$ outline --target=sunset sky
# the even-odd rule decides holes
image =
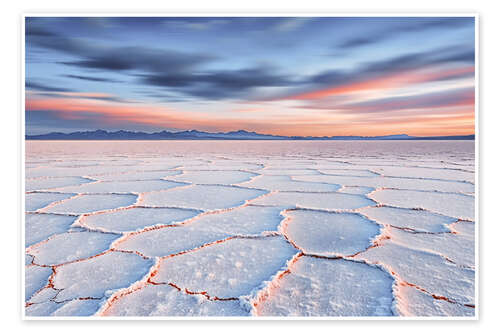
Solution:
[[[458,135],[474,133],[474,84],[475,38],[473,17],[296,17],[215,17],[211,18],[161,17],[32,17],[26,19],[26,82],[26,134],[103,129],[153,132],[162,130],[177,131],[194,129],[212,132],[245,130],[268,134],[326,136],[345,135],[381,135],[405,133],[411,135]]]

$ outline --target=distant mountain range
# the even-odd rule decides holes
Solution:
[[[401,134],[380,136],[324,136],[320,137],[306,136],[283,136],[263,134],[241,130],[237,131],[212,133],[194,130],[175,132],[164,131],[152,133],[138,132],[121,130],[112,132],[104,130],[96,130],[94,131],[81,131],[69,133],[54,132],[46,134],[36,135],[26,135],[26,140],[474,140],[476,135],[448,136],[441,136],[423,137],[409,136],[405,134]]]

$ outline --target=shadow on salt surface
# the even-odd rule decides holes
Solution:
[[[109,295],[114,290],[127,287],[147,274],[150,268],[154,264],[152,260],[143,258],[135,254],[111,251],[105,254],[101,255],[85,260],[67,264],[57,268],[57,273],[53,281],[54,289],[62,289],[54,299],[58,302],[66,301],[81,297],[102,298]]]
[[[475,235],[475,223],[468,223],[464,221],[460,221],[450,225],[450,227],[453,231],[458,233],[462,235],[463,236],[468,237],[474,239]]]
[[[56,189],[61,192],[94,193],[98,193],[102,194],[109,193],[137,193],[164,190],[187,185],[189,184],[165,180],[144,180],[142,181],[120,181],[98,182],[94,182],[76,186],[69,186]]]
[[[281,215],[282,207],[273,207],[251,206],[239,207],[235,209],[214,214],[205,214],[198,217],[188,224],[192,227],[205,232],[225,232],[231,235],[254,235],[261,234],[267,231],[277,231],[279,225],[284,217]]]
[[[211,301],[201,295],[190,295],[178,290],[170,285],[153,285],[149,284],[138,290],[119,298],[110,305],[103,313],[104,316],[247,316],[250,314],[241,308],[238,300],[220,301]]]
[[[115,244],[116,249],[128,251],[136,251],[148,257],[161,257],[181,252],[202,246],[202,245],[226,238],[230,236],[227,232],[208,232],[194,228],[190,225],[174,226],[151,230],[131,235]]]
[[[413,316],[417,317],[428,316],[474,316],[475,310],[474,308],[468,307],[442,300],[436,299],[429,295],[413,287],[407,286],[398,286],[398,300],[396,308],[398,313],[403,316]]]
[[[350,167],[346,167],[342,169],[318,169],[319,173],[326,175],[346,176],[367,177],[375,177],[380,175],[376,173],[368,170],[360,169],[351,169]]]
[[[242,170],[246,170],[253,171],[258,170],[263,168],[263,166],[257,163],[250,163],[230,160],[224,161],[226,160],[218,160],[212,163],[208,162],[195,164],[191,163],[187,164],[184,161],[183,165],[178,168],[178,170],[193,171],[205,171],[224,170],[228,171],[235,170],[233,171]]]
[[[98,300],[91,299],[85,300],[76,299],[63,303],[63,306],[59,308],[50,315],[53,316],[90,316],[96,313],[99,309],[101,305],[102,301]]]
[[[355,209],[362,207],[375,205],[376,203],[372,200],[360,195],[342,193],[324,192],[313,193],[307,192],[277,192],[251,201],[251,204],[258,205],[269,205],[278,206],[286,208],[300,208],[317,209],[332,210]]]
[[[410,190],[434,191],[451,192],[474,192],[474,185],[469,183],[454,181],[421,179],[401,178],[381,177],[383,176],[371,177],[358,177],[346,176],[324,175],[308,175],[304,176],[292,176],[295,180],[315,182],[320,182],[334,184],[338,184],[346,186],[364,186],[376,188],[392,188]]]
[[[292,159],[294,158],[286,159],[280,159],[271,157],[267,159],[262,158],[261,161],[265,165],[265,169],[275,169],[290,170],[305,169],[310,168],[313,164],[313,160],[309,160],[305,158],[306,157],[302,155],[300,159]]]
[[[45,177],[58,177],[81,176],[88,176],[104,174],[119,173],[137,171],[162,171],[178,166],[176,165],[150,165],[146,164],[124,165],[114,165],[103,165],[80,167],[52,167],[30,168],[26,170],[26,178]]]
[[[384,241],[382,246],[374,247],[356,256],[355,259],[363,259],[370,263],[377,264],[385,267],[390,271],[394,272],[398,278],[404,281],[418,286],[430,293],[448,298],[459,303],[466,304],[474,304],[474,281],[475,275],[474,270],[463,268],[451,263],[439,255],[419,250],[415,250],[395,243],[391,241]]]
[[[234,186],[216,185],[193,185],[193,186],[177,188],[163,192],[152,192],[144,194],[142,202],[145,206],[190,208],[194,209],[209,210],[223,209],[240,206],[248,200],[254,199],[269,192],[263,190],[246,188]]]
[[[32,262],[34,258],[31,255],[25,254],[25,266],[30,265]]]
[[[257,176],[258,174],[248,172],[240,171],[231,171],[229,170],[225,171],[216,170],[212,171],[186,171],[179,175],[166,178],[173,181],[186,182],[196,184],[218,184],[229,185],[239,183],[250,180],[253,177]]]
[[[93,181],[86,178],[80,177],[63,177],[59,178],[53,178],[31,179],[26,179],[25,184],[25,191],[46,190],[53,189],[55,188],[68,186],[77,185],[88,183]]]
[[[112,242],[122,236],[121,235],[111,234],[107,234],[99,232],[94,232],[85,231],[81,232],[69,232],[55,235],[44,242],[39,243],[27,249],[27,253],[35,257],[34,263],[40,265],[48,265],[52,266],[90,257],[100,253],[108,249]]]
[[[474,172],[467,172],[459,170],[441,169],[418,167],[390,166],[377,166],[369,168],[386,176],[400,177],[423,178],[445,180],[463,181],[474,182],[475,176]]]
[[[375,238],[380,232],[380,227],[374,222],[369,220],[358,214],[350,213],[333,213],[321,211],[307,210],[291,210],[284,213],[287,218],[282,224],[281,230],[293,244],[301,249],[304,253],[328,256],[344,256],[353,255],[368,248],[371,244],[371,240]]]
[[[38,316],[42,317],[49,316],[55,311],[64,305],[64,303],[57,303],[53,301],[45,301],[47,302],[37,303],[33,304],[25,308],[25,312],[26,316]]]
[[[298,251],[281,237],[251,238],[235,238],[180,255],[165,258],[161,261],[158,272],[152,279],[155,283],[173,283],[182,289],[187,289],[194,292],[206,292],[210,297],[232,298],[250,294],[264,282],[270,280],[273,275],[283,268],[288,260],[292,258]]]
[[[71,216],[48,214],[25,214],[25,245],[26,247],[42,241],[55,234],[66,232],[77,218],[73,216]]]
[[[134,208],[118,210],[96,214],[86,216],[80,219],[80,223],[89,228],[103,231],[119,233],[137,231],[149,226],[164,225],[171,225],[191,218],[202,212],[198,210],[178,208],[154,208],[134,207]]]
[[[120,173],[116,173],[97,175],[93,175],[91,178],[102,181],[130,181],[153,180],[160,180],[168,176],[173,176],[178,175],[182,173],[182,171],[172,170],[167,170],[163,171],[147,171],[143,172],[139,171],[135,171]]]
[[[429,212],[427,211],[393,207],[367,207],[359,209],[359,212],[371,219],[381,224],[404,228],[410,228],[415,231],[426,232],[449,232],[450,230],[447,226],[456,221],[456,219],[446,216]]]
[[[404,208],[423,208],[432,212],[441,214],[459,219],[474,220],[474,214],[475,200],[473,196],[451,193],[428,192],[405,190],[381,189],[368,195],[369,197],[382,204]]]
[[[48,161],[44,164],[46,165],[48,164],[52,167],[69,167],[73,168],[78,167],[89,167],[101,165],[99,164],[102,163],[102,160],[96,160],[98,159],[90,160],[81,160],[75,159],[69,160],[65,158],[64,161],[58,161],[56,162],[52,161]]]
[[[361,195],[365,195],[375,190],[376,189],[372,187],[360,186],[344,186],[337,191],[341,193],[357,194]]]
[[[449,170],[449,169],[462,171],[474,173],[475,171],[475,166],[474,159],[471,159],[472,163],[464,161],[465,162],[453,161],[446,161],[424,160],[423,161],[417,160],[409,161],[405,163],[405,166],[410,167],[417,167],[433,169]]]
[[[62,193],[30,193],[25,195],[25,211],[35,211],[44,207],[54,202],[62,200],[67,199],[75,195],[71,193],[66,194]]]
[[[320,173],[316,170],[310,169],[287,169],[279,168],[267,167],[264,169],[258,170],[257,172],[262,175],[275,176],[284,175],[288,176],[301,175],[317,175]]]
[[[240,183],[239,185],[252,188],[258,188],[267,190],[272,191],[287,191],[322,192],[333,192],[339,189],[341,187],[339,185],[314,182],[309,182],[299,181],[293,180],[290,176],[278,175],[274,176],[264,175],[261,176],[257,177],[250,181],[244,183]]]
[[[317,258],[305,256],[301,256],[289,268],[290,272],[274,282],[268,289],[258,294],[254,311],[257,316],[389,316],[393,315],[391,308],[393,299],[392,288],[393,280],[389,274],[378,268],[361,263],[339,259],[334,260]]]
[[[391,237],[391,241],[412,249],[425,251],[443,256],[460,266],[473,267],[475,266],[474,239],[474,233],[470,234],[461,234],[445,233],[433,234],[411,233],[392,228],[391,227],[390,233]],[[460,224],[468,224],[475,225],[472,222],[463,222]]]
[[[207,214],[201,215],[186,224],[169,227],[157,228],[130,235],[116,244],[115,247],[120,250],[135,251],[147,256],[165,256],[193,249],[209,243],[237,235],[252,235],[260,234],[267,231],[277,231],[277,228],[283,218],[280,214],[282,208],[272,207],[266,207],[247,206],[214,214]]]
[[[32,265],[25,268],[25,301],[29,300],[35,292],[45,286],[48,282],[48,280],[52,273],[52,269],[49,267],[43,267]]]
[[[28,301],[28,303],[30,303],[34,304],[46,302],[52,299],[57,295],[58,291],[54,289],[49,287],[45,287],[36,292]]]
[[[137,196],[130,194],[85,194],[55,204],[44,209],[45,212],[56,213],[81,214],[129,206],[136,202]]]

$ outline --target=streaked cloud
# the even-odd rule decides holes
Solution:
[[[64,75],[65,77],[70,78],[89,81],[96,82],[119,83],[121,83],[124,81],[115,80],[106,78],[89,76],[79,75],[74,75],[68,74],[70,75]]]
[[[367,31],[363,35],[350,38],[344,40],[337,45],[339,48],[348,49],[371,45],[387,41],[393,38],[399,38],[410,33],[420,32],[424,32],[428,30],[437,31],[449,29],[455,29],[472,24],[470,20],[471,19],[459,17],[435,18],[426,19],[422,20],[414,17],[412,18],[396,18],[393,26],[387,28],[383,26],[379,30]]]

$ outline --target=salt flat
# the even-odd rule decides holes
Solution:
[[[475,205],[474,141],[357,141],[143,141],[120,142],[26,141],[25,248],[25,315],[30,316],[272,316],[388,316],[474,316],[476,300]]]

